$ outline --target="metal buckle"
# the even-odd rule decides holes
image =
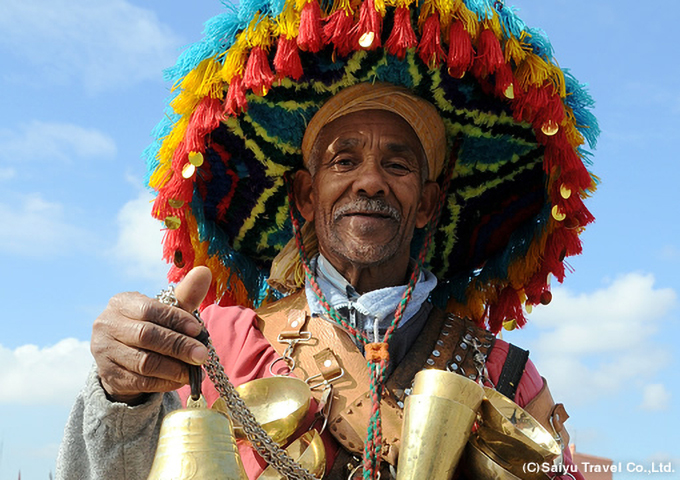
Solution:
[[[289,376],[295,368],[296,362],[292,355],[296,346],[300,343],[306,343],[310,341],[312,337],[311,332],[306,331],[304,332],[300,332],[300,336],[292,337],[283,337],[280,333],[277,338],[277,341],[282,344],[288,344],[282,355],[274,360],[269,367],[269,371],[272,376]],[[274,373],[273,368],[275,365],[283,360],[288,368],[288,373],[284,374],[280,374]]]
[[[345,372],[342,367],[339,374],[329,379],[325,379],[321,382],[311,385],[311,381],[312,381],[323,376],[321,373],[308,377],[305,381],[309,386],[310,389],[314,389],[322,386],[326,387],[331,385],[331,383],[338,380],[344,376]]]

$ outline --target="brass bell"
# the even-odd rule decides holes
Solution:
[[[158,444],[148,480],[248,480],[238,452],[230,419],[220,412],[205,408],[205,399],[197,402],[189,402],[188,408],[177,410],[167,415],[162,422]]]

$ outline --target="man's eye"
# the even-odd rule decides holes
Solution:
[[[344,157],[339,157],[335,158],[332,162],[332,167],[337,168],[348,168],[352,167],[355,163],[352,157],[346,157],[342,156]]]
[[[402,162],[397,162],[393,161],[385,164],[385,168],[395,173],[400,174],[407,174],[412,171],[411,166],[407,164]]]

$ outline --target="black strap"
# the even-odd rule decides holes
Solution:
[[[524,371],[529,355],[529,351],[520,348],[512,344],[509,344],[509,350],[498,381],[496,385],[496,390],[510,399],[514,401],[517,388]]]

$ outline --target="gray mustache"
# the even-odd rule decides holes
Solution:
[[[363,213],[378,214],[386,216],[396,221],[401,221],[401,215],[397,209],[381,199],[375,199],[360,197],[348,204],[343,205],[336,210],[334,214],[334,220],[339,220],[343,215],[354,213]]]

